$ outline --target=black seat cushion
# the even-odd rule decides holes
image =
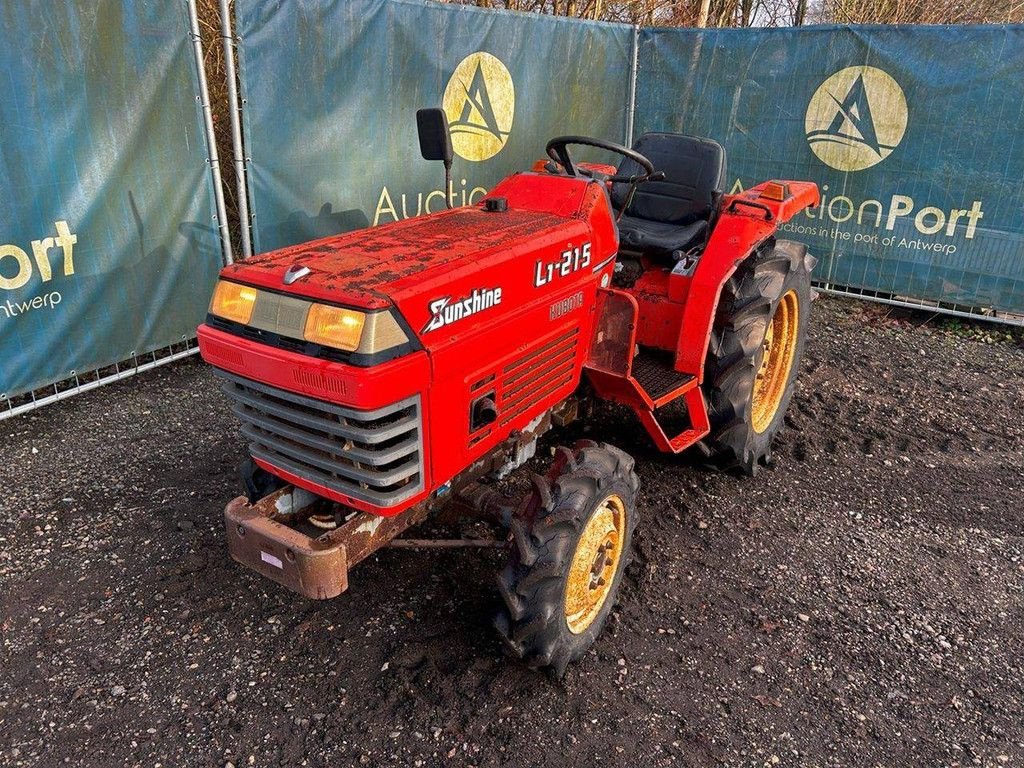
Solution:
[[[656,170],[665,173],[665,180],[641,183],[619,222],[620,238],[624,246],[655,255],[688,250],[705,238],[725,183],[726,161],[724,147],[712,140],[671,133],[646,133],[637,140],[634,149],[651,160]],[[613,185],[611,192],[613,205],[620,210],[627,202],[629,184],[620,182]],[[618,175],[633,175],[642,173],[642,169],[632,161],[625,158],[619,166]]]
[[[700,220],[683,225],[659,222],[626,216],[619,220],[620,245],[629,250],[656,255],[665,255],[677,251],[686,251],[693,247],[702,243],[708,230],[708,221]]]

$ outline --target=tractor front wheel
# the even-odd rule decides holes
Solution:
[[[769,461],[772,441],[781,427],[793,393],[796,376],[803,354],[809,322],[811,293],[810,276],[815,260],[800,243],[771,240],[766,242],[741,264],[723,288],[705,362],[704,391],[708,404],[711,432],[705,442],[723,468],[736,467],[752,475],[758,466]]]
[[[583,441],[573,450],[558,448],[553,466],[545,477],[535,476],[533,492],[511,525],[514,545],[508,566],[499,574],[498,585],[504,604],[494,623],[509,649],[533,667],[550,667],[561,677],[568,663],[581,657],[598,637],[613,606],[623,574],[631,558],[631,540],[636,521],[635,501],[639,482],[633,468],[633,458],[612,446]]]

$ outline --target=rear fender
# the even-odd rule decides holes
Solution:
[[[817,186],[812,182],[770,181],[758,185],[738,195],[728,195],[723,198],[721,211],[707,246],[696,267],[687,290],[680,335],[677,343],[676,370],[696,376],[698,381],[703,382],[704,366],[714,320],[723,287],[741,263],[763,243],[777,234],[779,223],[787,221],[803,209],[817,206],[820,198]]]

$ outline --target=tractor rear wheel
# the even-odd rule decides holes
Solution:
[[[598,637],[612,609],[625,568],[631,560],[631,540],[636,521],[635,501],[639,484],[631,456],[609,445],[583,441],[573,450],[558,448],[553,466],[545,477],[534,476],[534,490],[512,523],[513,548],[508,565],[498,576],[498,587],[504,603],[494,623],[510,651],[533,667],[550,667],[561,677],[568,663],[581,657]]]
[[[810,276],[815,260],[800,243],[770,239],[739,266],[723,288],[705,362],[704,393],[708,403],[711,431],[705,442],[722,468],[738,468],[753,475],[759,465],[770,461],[772,441],[783,424],[804,350],[809,321],[811,297]]]

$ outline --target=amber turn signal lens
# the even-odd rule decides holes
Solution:
[[[309,307],[304,330],[304,338],[308,341],[347,351],[355,351],[359,346],[365,320],[365,315],[357,311],[332,306],[313,303]]]
[[[759,197],[778,202],[783,202],[791,196],[788,185],[775,181],[771,181],[763,183]]]
[[[248,324],[251,318],[257,295],[256,289],[236,283],[225,281],[219,281],[216,286],[210,306],[210,313],[222,318],[242,324]]]

